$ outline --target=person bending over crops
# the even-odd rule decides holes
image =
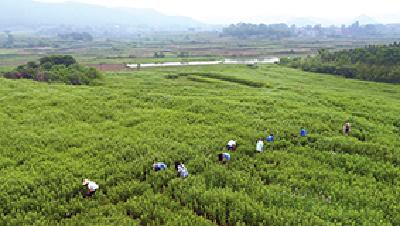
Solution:
[[[88,179],[84,179],[83,182],[83,187],[84,185],[87,189],[87,191],[84,195],[84,198],[93,196],[94,195],[96,191],[99,187],[95,182],[91,181]]]
[[[159,171],[167,169],[167,164],[166,164],[162,162],[155,162],[153,165],[154,172],[155,170],[156,172]]]
[[[175,163],[175,169],[178,170],[178,166],[182,164],[181,162],[177,161]]]
[[[183,178],[187,178],[188,176],[189,175],[187,170],[184,164],[182,163],[178,163],[180,164],[176,165],[177,173],[178,171],[178,176],[179,176]]]
[[[235,151],[237,146],[236,141],[232,140],[230,140],[226,146],[229,151]]]
[[[264,150],[264,142],[262,138],[258,139],[258,140],[256,144],[256,151],[259,152],[263,152]]]
[[[300,132],[300,136],[302,137],[306,137],[307,136],[307,132],[303,127]]]
[[[270,143],[274,142],[275,140],[274,135],[272,134],[270,134],[266,139],[267,142]]]
[[[220,153],[222,154],[218,154],[218,156],[219,162],[224,164],[228,161],[230,161],[231,157],[229,153]]]
[[[351,131],[351,124],[348,122],[346,122],[343,126],[343,134],[345,135],[349,135]]]

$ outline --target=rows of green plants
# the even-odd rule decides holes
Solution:
[[[394,44],[377,46],[373,45],[362,48],[351,49],[334,52],[330,52],[325,49],[321,49],[315,57],[299,58],[292,58],[294,59],[285,58],[281,60],[281,65],[287,65],[291,67],[313,72],[333,74],[339,75],[348,78],[353,78],[371,81],[394,83],[400,83],[400,44],[395,42]]]
[[[256,225],[285,225],[289,224],[318,225],[340,224],[345,225],[400,225],[399,211],[400,192],[399,107],[400,87],[393,85],[358,81],[304,72],[273,65],[252,69],[242,66],[229,66],[219,65],[206,67],[166,68],[107,74],[101,86],[69,86],[61,84],[51,85],[24,80],[0,79],[0,181],[0,225]],[[217,157],[230,139],[236,139],[239,145],[228,164],[218,164]],[[93,198],[82,199],[82,178],[89,178],[99,184],[100,188]],[[264,137],[273,132],[277,140],[272,144],[266,145],[264,153],[255,153],[256,138]],[[178,178],[173,166],[175,161],[183,161],[191,174],[187,179]],[[351,136],[341,135],[341,125],[348,120],[354,125]],[[154,161],[163,161],[169,165],[167,171],[155,172],[151,168]],[[309,134],[305,139],[298,136],[301,127],[305,127]],[[254,87],[236,81],[250,81],[266,86]]]
[[[213,73],[189,72],[182,72],[184,73],[179,73],[176,75],[168,75],[167,78],[171,79],[175,79],[180,77],[184,77],[191,76],[191,80],[200,81],[207,81],[205,80],[197,80],[192,76],[199,77],[208,78],[220,80],[222,81],[235,83],[255,88],[262,88],[262,87],[266,88],[270,87],[266,84],[261,82],[255,82],[251,80],[242,79],[236,77]]]

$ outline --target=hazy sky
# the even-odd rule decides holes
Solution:
[[[217,24],[243,22],[267,23],[278,22],[285,22],[291,18],[302,17],[322,18],[337,23],[349,22],[350,20],[363,14],[367,15],[381,22],[387,23],[400,22],[400,0],[239,0],[138,0],[73,0],[73,1],[89,3],[112,7],[152,8],[165,14],[170,15],[188,16],[203,22]],[[66,0],[39,0],[47,2],[62,2]]]

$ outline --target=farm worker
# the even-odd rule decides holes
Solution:
[[[175,169],[178,170],[178,166],[182,164],[181,162],[177,161],[175,163]]]
[[[157,162],[153,164],[153,168],[155,171],[159,171],[164,170],[167,168],[167,164],[166,164],[162,162]]]
[[[264,142],[262,138],[260,138],[257,142],[256,147],[256,151],[261,152],[263,151],[264,147]]]
[[[184,178],[188,177],[188,172],[184,165],[185,164],[180,164],[177,166],[177,170],[178,172],[180,177]]]
[[[307,136],[307,132],[303,127],[300,132],[300,136],[302,137],[306,137]]]
[[[351,131],[351,124],[348,122],[346,122],[343,126],[343,134],[345,135],[349,135],[349,134]]]
[[[274,140],[274,135],[272,134],[270,134],[266,139],[268,143],[270,143],[274,142],[275,138]]]
[[[227,162],[225,161],[230,161],[231,157],[229,153],[222,153],[218,155],[219,161],[223,163]]]
[[[84,196],[85,197],[90,197],[94,195],[96,191],[99,187],[95,182],[91,181],[88,179],[84,179],[83,182],[83,186],[86,186],[87,190],[87,191]]]
[[[233,151],[237,150],[236,149],[236,141],[232,140],[230,140],[227,145],[228,146],[226,146],[228,150]]]

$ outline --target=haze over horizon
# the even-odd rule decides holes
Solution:
[[[197,1],[193,0],[172,0],[168,1],[156,0],[138,0],[134,1],[126,0],[35,0],[37,1],[54,3],[61,2],[79,2],[111,7],[148,8],[156,10],[164,14],[172,16],[183,16],[190,17],[204,23],[211,24],[225,24],[242,22],[255,23],[268,23],[291,22],[298,19],[317,21],[323,25],[350,23],[356,18],[360,16],[369,17],[374,21],[381,23],[400,23],[400,1],[392,0],[363,0],[350,1],[344,0],[338,0],[329,2],[314,0],[305,0],[301,1],[287,0],[274,1],[266,0],[258,0],[238,1],[234,2],[225,0],[216,1],[208,0]]]

